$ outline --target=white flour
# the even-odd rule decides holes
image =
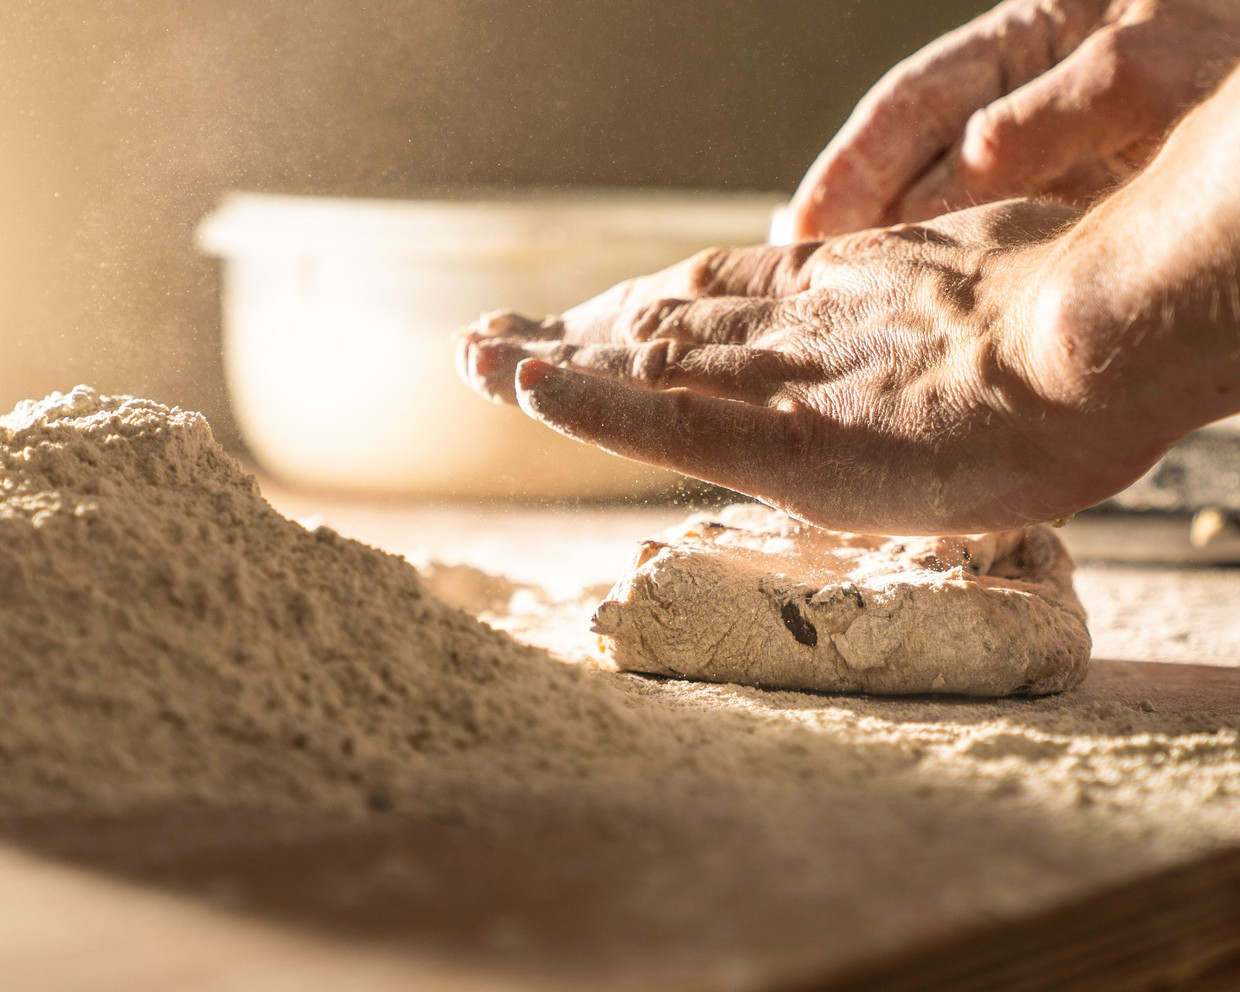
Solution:
[[[735,891],[763,890],[779,906],[832,894],[832,939],[843,951],[862,934],[872,948],[951,925],[1015,914],[1240,838],[1240,744],[1235,707],[1202,697],[1199,717],[1173,716],[1140,685],[1100,667],[1078,691],[1034,701],[967,702],[830,697],[648,680],[565,663],[435,599],[405,560],[280,517],[215,441],[201,416],[130,398],[104,398],[82,388],[19,407],[0,424],[0,811],[186,802],[342,810],[444,810],[465,818],[482,815],[496,796],[527,795],[671,821],[704,852],[692,885],[666,865],[641,876],[645,912],[667,915],[668,925],[725,907]],[[556,615],[534,591],[522,600],[539,616],[506,618],[526,635],[555,642]],[[509,592],[507,585],[451,574],[458,594],[475,586],[490,609]],[[635,864],[641,863],[643,837],[633,835]]]
[[[80,388],[20,407],[0,422],[0,796],[0,802],[26,807],[89,801],[123,803],[186,798],[229,804],[306,804],[319,807],[385,807],[416,802],[428,780],[460,781],[462,763],[483,776],[574,777],[579,750],[627,753],[642,732],[627,700],[612,688],[482,625],[428,596],[412,566],[324,529],[312,532],[279,516],[260,496],[255,483],[217,446],[203,417],[132,398],[104,398]]]

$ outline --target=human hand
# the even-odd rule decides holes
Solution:
[[[947,534],[1000,530],[1065,516],[1111,494],[1140,475],[1162,453],[1120,420],[1096,417],[1063,378],[1035,318],[1039,274],[1055,235],[1076,213],[1059,205],[1012,201],[957,213],[935,221],[779,248],[713,249],[653,276],[629,281],[556,318],[536,322],[508,313],[489,315],[459,341],[458,368],[465,381],[492,400],[518,403],[529,415],[574,438],[747,493],[813,523],[857,532]]]
[[[931,217],[966,206],[1016,196],[1049,196],[1069,204],[1084,205],[1143,166],[1180,115],[1214,88],[1240,57],[1240,4],[1232,0],[1009,0],[893,67],[865,97],[806,174],[792,201],[793,237],[812,238]]]

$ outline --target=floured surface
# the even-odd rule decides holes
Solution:
[[[342,821],[317,814],[192,808],[95,815],[86,810],[0,821],[0,833],[31,849],[188,892],[222,911],[305,925],[321,952],[324,928],[351,944],[361,937],[433,965],[453,961],[483,989],[510,988],[509,975],[544,989],[765,989],[817,978],[921,944],[949,940],[963,928],[1015,919],[1235,840],[1238,775],[1234,726],[1240,704],[1238,673],[1181,667],[1101,662],[1079,689],[1056,697],[990,702],[814,696],[619,676],[650,704],[679,716],[686,739],[676,750],[653,740],[637,781],[614,780],[559,796],[478,791],[466,820],[392,813]],[[91,933],[91,921],[58,910],[60,919]]]
[[[1231,667],[1240,665],[1240,623],[1237,619],[1237,607],[1240,602],[1240,568],[1168,568],[1101,563],[1077,570],[1076,587],[1087,608],[1094,637],[1095,656],[1160,661],[1190,660],[1197,663]]]
[[[648,678],[599,670],[588,652],[588,616],[599,590],[564,596],[510,577],[439,568],[422,580],[406,562],[323,531],[309,531],[275,513],[194,416],[139,401],[106,403],[83,391],[22,412],[5,423],[5,508],[0,517],[6,595],[0,605],[0,835],[27,850],[188,892],[238,920],[250,915],[379,943],[410,958],[453,961],[489,989],[518,974],[543,987],[753,989],[824,976],[994,920],[1019,920],[1040,909],[1240,840],[1240,673],[1099,663],[1081,688],[1046,698],[993,701],[837,697]],[[6,952],[53,978],[62,965],[52,953],[32,961],[29,939]],[[555,565],[557,518],[526,536]],[[432,595],[438,589],[528,642],[480,624]]]
[[[618,668],[665,675],[797,690],[894,694],[940,693],[988,696],[1058,692],[1079,683],[1091,650],[1084,614],[1071,588],[1071,561],[1058,539],[1044,526],[997,534],[949,538],[889,538],[834,532],[811,527],[765,506],[741,504],[697,515],[645,545],[595,614],[594,623],[609,658]]]

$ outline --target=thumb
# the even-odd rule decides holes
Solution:
[[[1057,178],[1083,169],[1097,174],[1099,189],[1115,177],[1110,170],[1100,165],[1122,167],[1125,151],[1166,127],[1146,90],[1151,84],[1125,55],[1126,38],[1121,28],[1105,28],[1092,35],[1072,55],[1038,78],[974,113],[967,122],[959,153],[959,183],[971,198],[981,202],[1010,196],[1046,193]]]

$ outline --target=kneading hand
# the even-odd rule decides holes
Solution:
[[[1233,0],[1011,0],[935,42],[890,71],[864,99],[805,176],[793,201],[793,235],[809,238],[936,216],[946,211],[1014,196],[1050,196],[1071,204],[1083,205],[1146,163],[1178,116],[1217,85],[1240,57],[1240,4]]]
[[[1038,281],[1049,239],[1076,215],[1063,206],[1014,201],[952,214],[929,224],[897,227],[795,246],[711,250],[656,275],[626,282],[557,318],[534,322],[510,313],[490,315],[463,336],[458,349],[458,371],[474,389],[493,400],[519,403],[528,414],[570,436],[620,454],[737,489],[820,525],[863,532],[949,534],[1003,529],[1070,514],[1110,494],[1139,475],[1160,453],[1147,446],[1128,458],[1103,427],[1091,441],[1078,400],[1065,395],[1034,331]]]

